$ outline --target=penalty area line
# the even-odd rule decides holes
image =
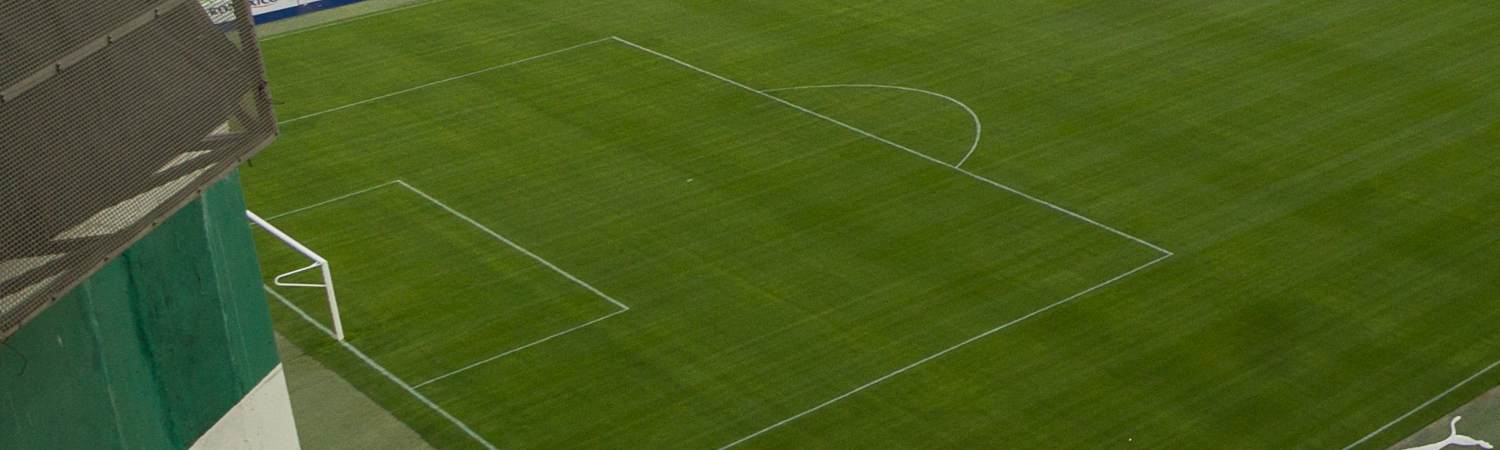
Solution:
[[[307,211],[333,203],[348,199],[357,196],[397,183],[393,180],[362,189],[302,207],[274,215],[264,218],[269,221]]]
[[[954,171],[976,180],[1021,197],[1149,248],[1165,256],[1175,255],[1170,250],[1061,206],[995,181],[963,168],[936,158],[847,123],[772,94],[658,51],[641,45],[617,36],[607,38],[627,46],[713,78],[828,122],[853,132]]]
[[[1149,268],[1173,256],[1168,254],[1160,256],[1144,264],[1072,295],[993,328],[893,371],[828,400],[720,447],[721,450],[737,446],[836,403],[956,350],[1056,308],[1067,304]]]
[[[296,117],[278,122],[278,125],[285,125],[311,118],[351,108],[396,96],[463,79],[505,68],[537,60],[612,40],[608,38],[602,38],[596,40],[583,43],[517,60],[488,67],[474,71],[430,82],[328,109]]]

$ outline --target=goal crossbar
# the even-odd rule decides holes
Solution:
[[[247,210],[246,215],[251,222],[263,229],[298,253],[312,261],[308,266],[281,274],[273,278],[273,284],[283,287],[306,288],[321,288],[325,290],[333,328],[333,336],[336,340],[343,341],[345,336],[342,324],[330,267],[326,259],[289,235],[254,213]],[[322,278],[321,284],[285,282],[284,278],[319,268]]]

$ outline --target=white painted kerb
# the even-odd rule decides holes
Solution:
[[[218,450],[225,449],[248,450],[294,450],[300,448],[282,365],[278,364],[236,405],[190,447],[194,450]]]

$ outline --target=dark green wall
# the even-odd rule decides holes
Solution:
[[[272,330],[237,175],[218,183],[65,297],[0,346],[0,449],[185,448],[197,439],[278,363]]]

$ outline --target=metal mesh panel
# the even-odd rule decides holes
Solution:
[[[273,139],[276,131],[246,0],[125,0],[115,1],[56,0],[45,2],[0,2],[0,338],[6,337],[166,217]]]
[[[82,0],[50,0],[46,2],[0,2],[0,30],[10,30],[0,37],[0,55],[4,55],[5,64],[0,65],[0,86],[8,86],[56,61],[63,56],[83,46],[113,28],[146,11],[151,11],[157,2],[150,0],[119,0],[109,7],[99,7],[98,2]],[[43,33],[26,33],[21,30],[47,31]]]

